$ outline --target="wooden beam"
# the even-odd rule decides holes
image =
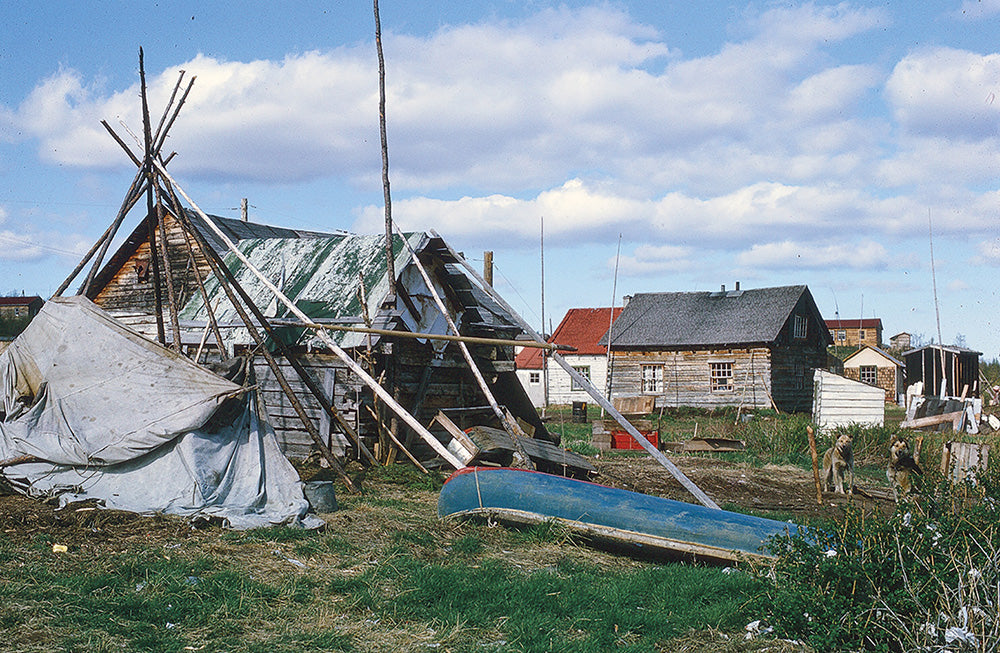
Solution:
[[[718,505],[690,480],[668,459],[641,434],[613,405],[592,383],[578,372],[557,352],[553,352],[551,358],[555,361],[603,408],[660,464],[665,468],[690,492],[705,506],[715,509],[720,509]],[[480,284],[483,289],[509,313],[536,342],[545,342],[543,338],[491,287],[482,279],[474,268],[445,242],[450,253]],[[440,238],[438,234],[431,232],[434,236]]]
[[[433,334],[345,325],[320,324],[313,322],[278,318],[269,320],[272,325],[300,327],[342,332],[366,333],[393,337],[434,340],[501,346],[519,346],[556,351],[566,351],[571,352],[578,351],[575,347],[550,343],[493,338],[444,334]]]
[[[322,330],[317,330],[317,335],[324,344],[345,363],[349,370],[360,379],[405,422],[413,429],[443,458],[456,469],[461,469],[464,465],[411,415],[353,359]],[[296,317],[305,322],[309,321],[308,316],[247,259],[229,238],[200,208],[183,190],[160,163],[154,162],[163,175],[182,195],[229,249],[263,285],[269,289]]]

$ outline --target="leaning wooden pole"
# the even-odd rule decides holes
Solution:
[[[521,438],[528,438],[509,412],[502,410],[479,369],[465,341],[458,340],[457,344],[479,387],[497,418],[511,437],[517,451],[523,459],[523,464],[529,469],[534,470],[535,466],[522,445]],[[461,334],[442,300],[425,268],[416,253],[401,233],[400,237],[409,251],[413,261],[430,293],[439,311],[455,336],[460,338]]]
[[[235,278],[215,251],[205,243],[201,234],[196,232],[168,184],[168,192],[175,208],[175,214],[183,214],[179,219],[186,234],[190,232],[200,250],[225,290],[224,282],[232,282],[233,288],[277,347],[278,353],[284,356],[298,376],[326,413],[332,416],[339,425],[343,433],[357,446],[359,453],[364,455],[371,463],[377,465],[377,461],[361,440],[358,434],[321,390],[295,356],[291,354],[273,330],[272,326],[242,287],[236,282]],[[324,456],[332,455],[316,431],[317,446]],[[284,391],[283,376],[278,368],[275,376]],[[240,311],[232,294],[227,290],[227,296],[239,313]],[[269,359],[269,352],[261,352],[274,373],[275,369]],[[297,398],[291,396],[289,401],[296,402]],[[203,213],[201,218],[211,222]],[[305,429],[314,428],[310,422]],[[248,324],[246,328],[251,329],[253,324]],[[222,342],[220,334],[220,348]]]
[[[659,463],[665,468],[693,495],[705,506],[715,509],[719,509],[718,505],[690,480],[680,470],[643,436],[638,431],[589,380],[578,372],[558,353],[554,352],[550,355],[570,376],[582,388],[603,408]],[[516,320],[525,332],[538,342],[544,342],[543,338],[494,290],[487,285],[475,269],[461,256],[446,244],[455,260],[461,265],[481,284],[482,288]]]
[[[162,311],[162,300],[160,284],[160,273],[158,259],[156,252],[156,225],[152,222],[155,218],[154,195],[154,184],[156,183],[153,165],[151,134],[146,87],[143,50],[139,49],[140,84],[144,138],[144,155],[143,166],[147,176],[147,187],[146,191],[147,207],[147,227],[149,246],[149,258],[152,275],[156,325],[158,342],[165,346],[166,339]]]
[[[453,454],[417,420],[408,412],[355,361],[322,330],[317,330],[316,335],[345,365],[403,420],[406,424],[415,430],[432,448],[439,455],[451,465],[457,469],[464,467],[463,463]],[[288,308],[290,312],[303,321],[309,321],[308,316],[249,261],[222,230],[210,220],[200,208],[184,191],[169,174],[163,166],[157,163],[158,168],[164,176],[181,194],[229,249],[260,282],[272,292],[276,298]]]
[[[391,209],[391,201],[386,123],[385,66],[382,47],[380,18],[378,0],[373,0],[375,24],[375,37],[379,70],[379,121],[382,161],[382,177],[384,193],[385,233],[385,247],[389,290],[386,302],[395,303],[396,287],[394,256],[392,242],[393,231]]]
[[[260,350],[277,381],[299,419],[323,456],[340,477],[351,492],[357,491],[355,486],[324,441],[296,395],[288,383],[277,362],[265,345],[264,340],[234,292],[234,288],[239,289],[232,274],[214,251],[203,244],[201,234],[196,233],[185,214],[178,216],[184,229],[189,229],[205,254],[218,280],[220,286],[243,321],[249,333]]]

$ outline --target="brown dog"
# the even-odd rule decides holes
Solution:
[[[901,492],[904,497],[912,492],[912,484],[911,473],[922,474],[921,469],[912,454],[906,440],[902,438],[896,438],[890,446],[888,466],[886,472],[887,478],[891,485],[896,502],[898,503]]]
[[[824,453],[823,462],[823,468],[824,490],[830,492],[845,493],[845,482],[847,488],[846,493],[853,494],[854,476],[854,467],[852,445],[852,436],[848,434],[842,434],[837,439],[833,446]]]

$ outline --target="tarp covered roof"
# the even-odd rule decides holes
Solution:
[[[140,512],[216,516],[238,529],[301,521],[308,508],[297,473],[282,455],[269,425],[260,419],[240,387],[128,329],[83,297],[51,299],[28,327],[0,356],[0,461],[32,456],[35,460],[5,467],[2,474],[15,486],[32,495],[59,495],[63,502],[94,498],[108,507]]]
[[[249,239],[238,242],[237,247],[250,263],[312,319],[360,318],[364,314],[359,289],[363,283],[368,316],[377,316],[389,290],[383,235],[340,234],[326,237]],[[276,301],[274,293],[231,251],[223,259],[239,284],[268,317],[288,316],[287,308]],[[206,281],[206,291],[220,324],[242,323],[215,277]],[[208,318],[204,299],[197,293],[180,312],[180,319],[206,323]],[[394,239],[395,269],[401,272],[410,261],[410,254],[398,234]],[[336,332],[330,335],[342,348],[364,344],[365,335]],[[428,238],[422,233],[405,234],[413,250],[419,251]],[[249,342],[249,338],[239,331],[230,336],[240,342]],[[288,337],[291,342],[299,336],[299,331]]]

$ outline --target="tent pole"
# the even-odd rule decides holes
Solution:
[[[689,479],[668,459],[641,434],[589,381],[579,373],[557,352],[552,352],[551,357],[600,405],[659,463],[665,468],[690,492],[705,506],[715,509],[719,509],[718,505]],[[485,291],[514,317],[526,332],[539,342],[545,341],[497,292],[487,285],[474,268],[445,243],[445,245],[458,262],[480,283]],[[435,232],[431,233],[440,238]]]
[[[415,430],[437,453],[456,469],[465,467],[442,443],[411,415],[354,360],[321,329],[315,334],[356,375],[409,426]],[[206,223],[246,267],[253,274],[295,315],[303,321],[309,321],[308,316],[297,307],[293,302],[250,262],[221,229],[210,220],[198,206],[173,179],[161,164],[154,162],[161,172],[201,216]]]
[[[525,467],[532,470],[536,467],[524,449],[520,439],[528,437],[520,427],[509,412],[501,409],[474,360],[466,343],[460,340],[458,345],[476,381],[497,418],[511,437],[516,449],[523,459]],[[418,256],[401,232],[400,237],[410,253],[413,260],[432,296],[437,307],[455,336],[460,338],[461,334],[438,293],[430,277]]]
[[[378,465],[378,461],[365,446],[360,437],[333,404],[324,394],[295,356],[291,354],[275,334],[269,323],[240,285],[236,281],[217,253],[205,244],[200,233],[196,232],[173,192],[169,188],[171,197],[178,211],[184,217],[179,217],[182,227],[189,232],[208,261],[231,302],[244,320],[249,331],[254,333],[255,329],[228,288],[227,283],[232,283],[235,289],[268,334],[276,344],[280,353],[286,358],[293,369],[316,399],[325,412],[333,416],[345,433],[372,464]],[[324,454],[333,457],[317,432],[317,445]],[[269,360],[268,364],[274,372],[280,386],[284,377]],[[201,213],[202,218],[213,227],[217,228],[209,218]],[[306,426],[307,430],[315,427],[310,420]],[[268,360],[269,353],[265,348],[264,355]]]

